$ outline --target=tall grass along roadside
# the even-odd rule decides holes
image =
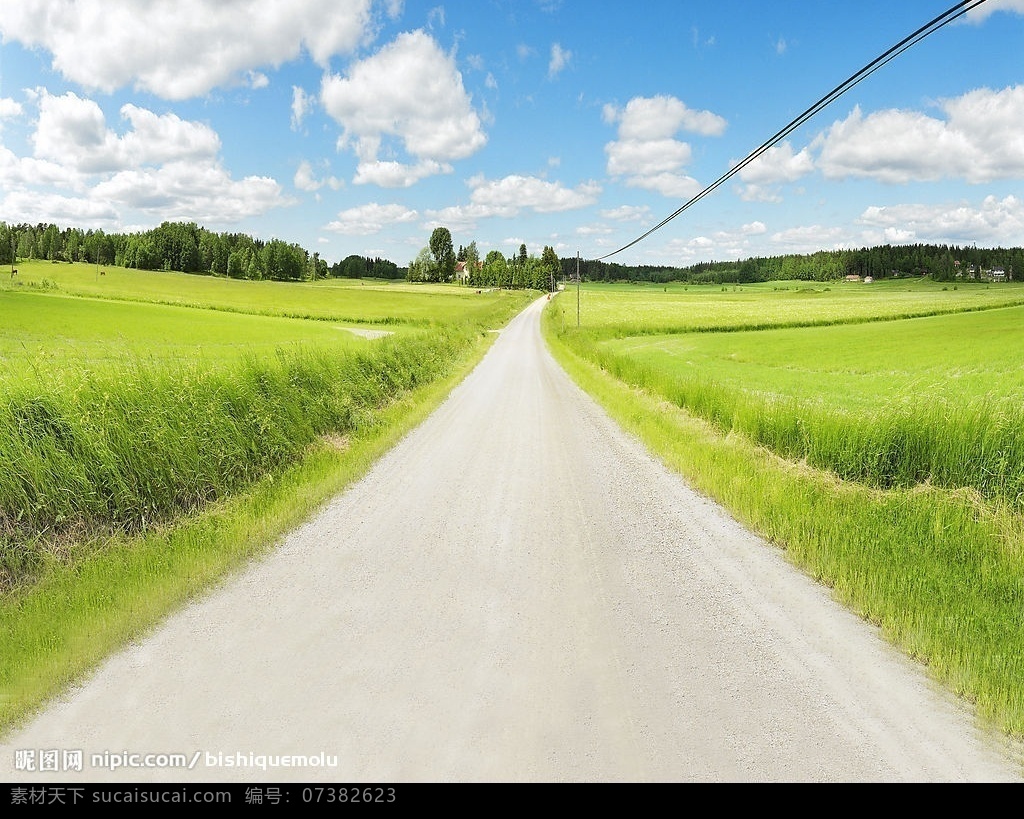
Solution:
[[[924,664],[938,680],[975,705],[979,717],[1014,738],[1024,738],[1024,511],[1021,507],[1021,411],[1010,402],[979,396],[974,404],[955,408],[937,399],[907,403],[879,418],[847,416],[825,391],[816,404],[744,389],[740,380],[716,379],[717,369],[709,359],[680,378],[684,370],[643,354],[642,345],[633,345],[628,356],[608,340],[636,333],[636,316],[618,327],[609,319],[597,329],[575,329],[575,303],[559,300],[544,313],[544,331],[555,355],[575,379],[670,466],[760,534],[784,548],[789,559],[833,590],[838,599],[879,627],[887,638]],[[819,350],[828,349],[829,325],[814,330]],[[767,293],[761,308],[770,325],[774,297]],[[879,314],[892,317],[899,305],[889,305]]]
[[[137,532],[150,523],[163,522],[242,488],[292,460],[321,436],[345,434],[399,395],[439,376],[464,352],[468,340],[463,332],[432,332],[382,339],[360,350],[345,349],[336,354],[321,348],[281,351],[273,358],[245,358],[235,366],[208,368],[188,364],[149,366],[129,360],[100,373],[69,377],[56,390],[39,378],[24,378],[0,399],[0,532],[4,545],[0,561],[0,581],[7,587],[34,574],[44,557],[43,542],[59,543],[105,532]]]

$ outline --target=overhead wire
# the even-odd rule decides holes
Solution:
[[[691,198],[678,209],[629,243],[608,254],[598,257],[595,261],[607,259],[637,244],[676,218],[759,157],[849,90],[899,55],[941,28],[980,5],[988,0],[963,0],[922,26],[860,69],[786,125],[716,180]]]

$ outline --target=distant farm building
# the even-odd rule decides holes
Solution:
[[[455,281],[459,283],[466,284],[470,281],[472,271],[470,262],[460,261],[456,263],[455,272]],[[481,262],[476,263],[477,272],[481,271],[483,266]]]

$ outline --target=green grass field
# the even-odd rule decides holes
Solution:
[[[501,327],[537,294],[359,281],[303,283],[226,281],[207,277],[61,264],[20,263],[18,277],[0,277],[0,729],[8,728],[119,645],[149,628],[159,617],[274,541],[359,474],[445,396],[492,342],[491,328]]]
[[[68,296],[24,290],[0,292],[0,357],[6,366],[0,380],[9,380],[30,371],[52,378],[63,372],[113,365],[128,360],[143,360],[151,362],[200,361],[211,364],[248,355],[264,356],[280,349],[314,346],[336,349],[366,344],[366,337],[358,334],[362,328],[351,328],[341,324],[144,303]]]
[[[814,402],[827,401],[833,410],[856,414],[883,414],[895,403],[942,403],[954,414],[957,407],[980,399],[1011,400],[1024,393],[1024,306],[891,321],[880,321],[830,327],[825,335],[820,328],[646,336],[601,343],[611,354],[641,360],[674,378],[685,381],[710,373],[722,385],[749,394]]]
[[[142,271],[77,263],[73,264],[32,261],[18,263],[18,275],[14,280],[0,272],[0,290],[45,290],[68,295],[189,306],[242,313],[314,319],[365,326],[388,325],[425,326],[497,321],[504,315],[504,306],[514,295],[499,291],[477,294],[476,290],[448,285],[410,284],[402,281],[326,280],[301,284],[271,281],[247,281],[172,272]]]
[[[976,283],[955,285],[939,284],[924,280],[891,280],[864,283],[779,282],[734,286],[657,285],[645,284],[584,286],[580,300],[581,324],[588,334],[599,337],[673,333],[710,330],[735,330],[873,321],[884,318],[902,318],[1024,304],[1024,288],[1016,284],[991,285]],[[567,286],[559,312],[567,327],[576,327],[576,291],[572,285]]]
[[[663,460],[761,534],[784,547],[790,559],[820,581],[961,696],[973,702],[982,718],[1013,736],[1024,736],[1024,412],[1021,402],[1024,286],[890,281],[868,285],[788,283],[738,287],[584,286],[579,294],[580,328],[574,288],[560,295],[545,316],[545,332],[559,360],[626,427],[640,436]]]

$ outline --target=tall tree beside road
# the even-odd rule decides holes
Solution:
[[[436,264],[435,273],[437,280],[443,282],[450,281],[454,275],[456,259],[450,231],[444,227],[438,227],[432,232],[429,243],[430,249]]]
[[[555,250],[550,246],[545,246],[542,253],[541,260],[542,267],[549,277],[549,281],[544,283],[544,287],[554,291],[556,280],[561,276],[561,263]]]

